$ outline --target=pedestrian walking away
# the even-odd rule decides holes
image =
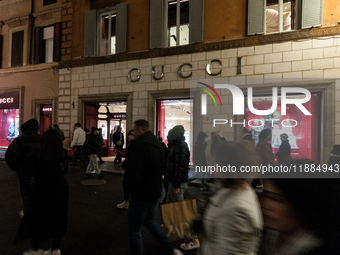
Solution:
[[[67,226],[68,208],[68,198],[69,190],[68,185],[64,176],[67,172],[68,168],[68,162],[67,152],[63,147],[60,135],[57,130],[48,130],[41,136],[41,148],[31,153],[27,162],[28,172],[30,177],[27,208],[21,222],[13,244],[29,239],[31,242],[31,249],[25,252],[24,255],[61,255],[61,237],[65,235]],[[52,248],[44,252],[41,246],[41,242],[52,239]]]
[[[135,120],[133,127],[134,135],[137,142],[128,164],[130,172],[128,182],[131,186],[131,194],[128,215],[128,229],[131,254],[136,255],[143,255],[143,242],[141,232],[142,225],[144,225],[161,244],[168,254],[178,255],[183,254],[178,250],[174,249],[173,243],[169,240],[164,231],[155,219],[155,210],[158,206],[162,188],[162,170],[165,166],[165,154],[162,150],[160,142],[149,129],[149,123],[145,120]]]
[[[27,162],[30,154],[35,150],[40,148],[40,141],[41,137],[38,133],[39,129],[39,122],[35,119],[31,119],[22,124],[21,129],[23,135],[13,140],[9,146],[5,154],[5,159],[8,166],[15,171],[19,180],[20,193],[22,200],[22,211],[20,211],[20,216],[23,216],[26,210],[28,197],[30,179],[29,170],[27,166]]]
[[[79,158],[82,164],[81,168],[86,168],[86,163],[83,155],[82,148],[85,142],[86,136],[86,135],[85,131],[81,128],[81,124],[80,123],[76,123],[73,128],[74,128],[74,131],[73,140],[71,144],[71,147],[74,148],[74,153],[73,164],[70,165],[72,166],[76,166],[77,164],[77,159]]]
[[[85,177],[89,178],[89,177],[93,176],[90,174],[94,173],[97,173],[99,178],[104,176],[101,171],[98,165],[97,156],[99,149],[99,142],[98,137],[99,133],[99,129],[95,127],[91,127],[91,133],[90,133],[86,142],[84,146],[90,155],[90,161],[87,167]]]

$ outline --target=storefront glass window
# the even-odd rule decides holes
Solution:
[[[1,118],[0,125],[0,147],[5,148],[7,148],[12,141],[17,137],[19,136],[19,109],[0,109],[0,120]]]
[[[167,145],[167,137],[168,133],[174,126],[179,125],[184,126],[185,132],[185,139],[191,151],[192,147],[193,137],[192,139],[193,131],[191,118],[191,111],[193,103],[193,99],[177,99],[173,100],[157,100],[157,137],[162,139]]]
[[[281,115],[281,101],[279,96],[278,101],[278,105],[274,113],[267,115],[255,115],[249,111],[248,106],[246,109],[246,122],[250,125],[247,127],[251,130],[255,144],[258,144],[258,136],[263,129],[270,128],[272,131],[272,150],[274,154],[278,151],[281,144],[280,135],[285,132],[288,136],[289,142],[291,146],[291,154],[292,158],[307,158],[315,160],[319,160],[320,150],[320,120],[321,108],[320,103],[321,97],[319,93],[313,93],[310,102],[302,104],[312,115],[304,115],[300,109],[295,105],[291,104],[287,105],[287,114],[284,116]],[[270,109],[272,105],[272,97],[253,97],[253,105],[255,109],[260,110]],[[289,98],[300,98],[305,96],[292,96]]]

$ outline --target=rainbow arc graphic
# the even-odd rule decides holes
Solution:
[[[223,105],[220,97],[216,90],[211,86],[207,84],[201,82],[197,82],[197,83],[205,86],[215,93],[215,94],[219,100],[220,104]],[[216,105],[217,105],[216,101],[212,93],[208,90],[204,88],[198,87],[197,88],[205,92],[211,97],[215,104]]]

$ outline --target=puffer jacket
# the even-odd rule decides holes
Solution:
[[[179,188],[181,183],[184,183],[188,181],[188,177],[190,154],[189,149],[187,143],[185,142],[184,131],[184,127],[179,125],[170,130],[169,135],[168,133],[169,150],[166,165],[166,179],[173,183],[173,188]]]

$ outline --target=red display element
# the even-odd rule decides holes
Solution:
[[[157,119],[157,128],[158,126],[157,134],[157,138],[162,138],[164,143],[167,144],[167,139],[165,136],[165,105],[163,104],[163,100],[158,100],[157,105],[158,112]]]
[[[304,115],[300,109],[295,105],[287,105],[287,114],[284,116],[281,115],[281,109],[280,100],[278,100],[278,105],[275,112],[269,116],[259,115],[255,115],[249,111],[248,106],[246,109],[246,125],[248,125],[248,121],[255,120],[250,122],[248,128],[252,130],[253,138],[257,144],[257,137],[261,130],[265,128],[270,128],[273,134],[272,143],[273,153],[277,152],[281,143],[279,137],[283,132],[288,134],[291,147],[291,156],[294,158],[307,158],[315,160],[319,160],[319,156],[320,124],[320,94],[312,94],[311,100],[303,105],[313,115]],[[265,110],[270,109],[272,105],[272,100],[266,101],[254,101],[253,104],[254,108],[258,110]],[[295,126],[295,121],[281,122],[288,119],[297,121],[296,126],[291,128],[283,126]],[[265,122],[265,127],[260,128],[261,122],[257,120],[261,120]],[[277,118],[281,119],[278,121],[271,120]],[[253,125],[257,127],[249,127]]]

